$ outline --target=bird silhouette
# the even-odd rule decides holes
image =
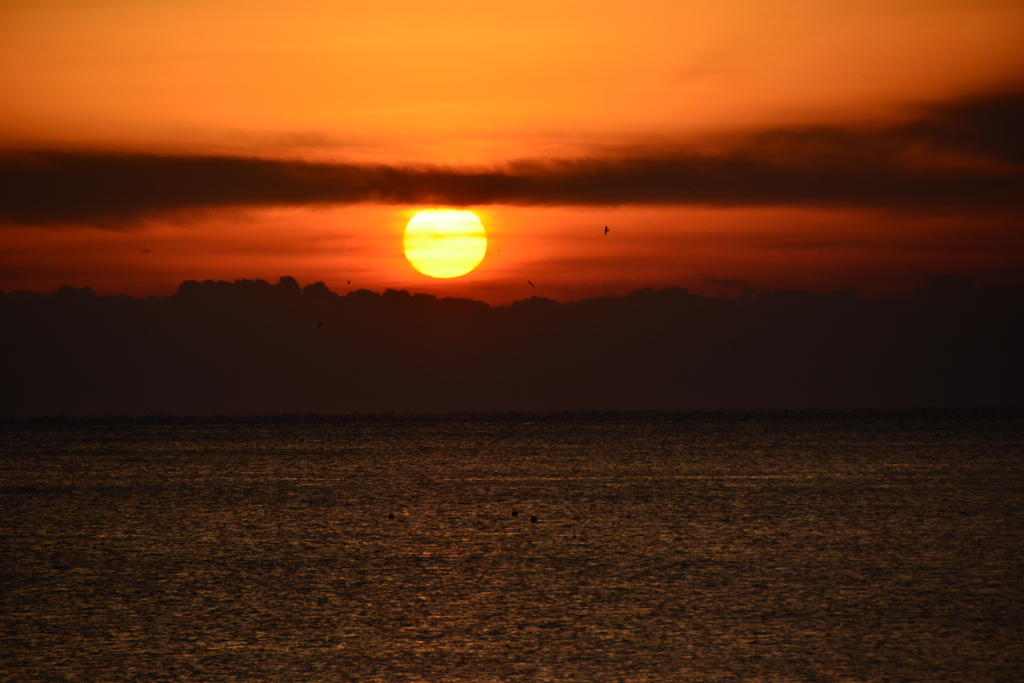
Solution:
[[[318,322],[318,328],[322,327],[322,322]]]
[[[604,229],[604,234],[607,235],[609,231],[609,230],[608,226],[605,226]]]
[[[528,283],[531,287],[535,287],[534,282],[533,284],[531,280],[530,282],[528,279]]]
[[[347,281],[347,285],[351,285],[351,281]]]

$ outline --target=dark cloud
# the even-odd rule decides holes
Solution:
[[[927,115],[894,131],[897,137],[927,143],[952,152],[968,154],[975,157],[999,160],[1018,165],[1024,164],[1024,128],[1021,123],[1024,112],[1024,93],[1010,93],[996,97],[974,98],[955,105],[935,109]]]
[[[646,149],[580,159],[524,160],[492,168],[314,163],[235,157],[49,152],[9,154],[0,159],[0,221],[34,224],[89,222],[119,224],[148,214],[194,208],[369,202],[409,204],[482,205],[489,204],[544,205],[705,204],[728,206],[771,205],[1019,209],[1024,201],[1024,139],[1018,122],[1024,119],[1024,95],[1013,94],[934,108],[908,125],[870,132],[825,127],[768,131],[738,139],[712,154],[677,148]]]
[[[952,275],[909,295],[870,302],[851,290],[822,294],[782,291],[724,299],[705,298],[680,289],[640,290],[622,298],[563,303],[537,297],[504,307],[390,290],[382,294],[362,290],[339,296],[320,283],[301,288],[295,280],[184,283],[173,297],[97,297],[90,289],[63,288],[51,294],[0,293],[0,416],[109,414],[322,413],[559,410],[991,407],[1024,407],[1024,289],[981,290]]]

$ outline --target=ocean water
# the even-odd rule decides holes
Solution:
[[[1024,413],[911,413],[621,414],[342,418],[320,417],[0,421],[2,572],[0,681],[1024,681]]]

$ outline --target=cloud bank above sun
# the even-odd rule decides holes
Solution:
[[[1024,201],[1024,143],[1018,122],[1024,119],[1024,94],[1013,92],[934,107],[916,119],[892,128],[870,131],[821,127],[765,130],[721,142],[714,152],[686,148],[630,148],[578,158],[524,159],[488,167],[335,163],[220,156],[90,152],[27,152],[0,157],[0,220],[24,223],[119,222],[147,214],[193,208],[360,203],[478,205],[716,205],[725,207],[789,205],[847,207],[913,207],[919,210],[979,209],[1019,209]]]

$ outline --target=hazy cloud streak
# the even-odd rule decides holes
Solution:
[[[182,209],[334,203],[437,204],[460,206],[496,204],[539,205],[707,204],[720,206],[787,205],[864,207],[905,206],[945,208],[1020,208],[1024,201],[1024,144],[1017,122],[1024,119],[1024,95],[1015,95],[935,109],[912,124],[872,133],[832,128],[810,128],[768,131],[741,139],[713,154],[686,149],[636,150],[620,154],[577,159],[524,160],[492,168],[311,163],[242,157],[50,152],[10,154],[0,158],[0,221],[25,224],[96,223],[118,224],[151,214]]]

